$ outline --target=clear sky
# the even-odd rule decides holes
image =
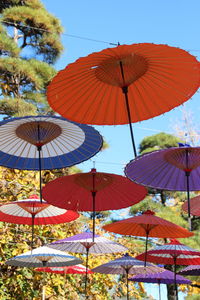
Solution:
[[[85,56],[93,52],[100,51],[111,46],[109,42],[114,43],[127,44],[149,42],[149,43],[164,44],[181,48],[200,58],[200,26],[199,22],[200,0],[141,0],[137,1],[133,0],[83,0],[75,0],[71,1],[63,0],[42,0],[48,11],[52,13],[61,20],[65,32],[62,36],[62,40],[65,50],[55,66],[59,70],[65,68],[68,64],[73,62],[80,57]],[[120,174],[123,175],[123,169],[126,163],[133,159],[133,154],[128,125],[118,126],[96,126],[95,128],[104,136],[110,147],[87,162],[78,165],[83,171],[88,172],[93,165],[94,160],[96,164],[97,171]],[[182,123],[183,115],[182,113],[183,105],[159,117],[139,123],[133,124],[135,138],[137,146],[144,137],[162,131],[174,133],[174,125]],[[200,110],[199,103],[200,97],[198,93],[184,105],[185,110],[192,111],[194,124],[198,132]],[[162,300],[166,300],[166,294],[164,294]],[[73,36],[81,37],[84,39],[72,37]],[[91,40],[97,40],[103,42],[96,42]]]

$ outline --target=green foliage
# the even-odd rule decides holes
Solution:
[[[53,113],[47,103],[45,94],[47,86],[56,73],[55,69],[51,65],[59,56],[63,49],[60,39],[60,35],[63,31],[59,20],[47,11],[39,0],[12,0],[0,3],[1,21],[4,26],[0,25],[0,52],[3,56],[0,59],[0,89],[1,93],[0,114],[11,116],[21,116],[33,114],[34,115],[48,112]],[[11,99],[13,102],[11,105]]]
[[[142,141],[139,146],[139,153],[142,154],[153,151],[161,149],[173,147],[177,147],[178,146],[178,142],[182,142],[180,139],[170,134],[167,134],[163,132],[156,134],[151,136],[145,137]]]

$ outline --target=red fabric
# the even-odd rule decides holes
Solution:
[[[36,268],[35,271],[46,272],[54,273],[59,274],[86,274],[86,268],[83,266],[70,266],[68,267],[48,267],[40,268]],[[92,274],[93,273],[89,268],[87,272],[88,274]]]
[[[47,90],[47,98],[50,105],[54,110],[64,117],[73,121],[86,124],[109,125],[125,124],[129,123],[124,96],[122,88],[128,88],[128,95],[131,118],[132,122],[137,122],[151,118],[167,112],[183,103],[192,97],[199,87],[200,83],[200,65],[196,58],[184,50],[166,45],[158,45],[150,43],[139,43],[141,44],[122,45],[100,51],[79,59],[62,70],[54,77]],[[124,76],[122,76],[120,65],[123,67]]]
[[[193,235],[193,233],[188,231],[188,230],[173,223],[161,218],[156,216],[150,211],[145,211],[142,215],[133,217],[119,221],[103,226],[103,229],[112,232],[119,234],[127,235],[140,236],[147,236],[147,231],[149,231],[148,235],[149,237],[170,238],[179,238],[188,237]]]
[[[191,215],[198,216],[200,216],[200,195],[197,196],[190,199],[190,211]],[[188,201],[187,201],[182,205],[182,209],[186,212],[188,212]]]
[[[90,173],[81,173],[58,178],[48,183],[43,189],[42,194],[45,200],[53,205],[66,209],[70,209],[76,211],[93,211],[93,204],[92,191],[96,193],[95,198],[95,210],[98,211],[112,210],[124,208],[135,204],[144,199],[147,193],[146,188],[130,181],[130,180],[123,176],[113,174],[96,172],[94,168]]]

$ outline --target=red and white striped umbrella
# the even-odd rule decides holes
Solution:
[[[175,276],[174,281],[176,293],[177,296],[176,274],[176,266],[179,265],[196,265],[200,264],[200,251],[191,248],[185,245],[180,243],[179,241],[175,239],[171,239],[171,242],[163,245],[157,246],[155,249],[147,251],[147,261],[157,263],[172,265],[174,265],[174,270]],[[145,253],[139,254],[136,258],[140,260],[145,260]]]
[[[86,274],[86,267],[81,264],[78,265],[62,267],[52,267],[36,268],[35,271],[44,272],[46,272],[58,274],[65,274],[63,275],[70,274]],[[87,271],[88,274],[92,274],[93,273],[89,268]]]
[[[200,251],[191,248],[181,243],[177,240],[175,239],[171,239],[171,242],[166,244],[157,246],[155,249],[147,251],[147,261],[151,262],[158,263],[173,265],[173,264],[180,265],[196,265],[200,264]],[[140,260],[144,260],[145,256],[145,253],[139,254],[136,258]]]
[[[78,218],[79,214],[74,211],[62,209],[52,205],[44,201],[41,204],[39,197],[36,195],[31,195],[28,199],[11,202],[0,206],[0,221],[5,222],[17,224],[23,224],[32,226],[32,247],[33,245],[33,241],[34,225],[40,225],[57,224],[70,222]]]

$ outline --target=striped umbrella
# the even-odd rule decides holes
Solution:
[[[102,147],[102,138],[98,132],[90,126],[76,123],[69,121],[61,117],[53,116],[28,116],[26,117],[9,119],[0,122],[0,165],[10,168],[25,170],[39,170],[40,178],[40,199],[42,203],[41,186],[41,170],[60,169],[60,168],[69,167],[82,162],[94,156]]]
[[[168,270],[165,270],[162,272],[150,274],[142,274],[134,276],[129,279],[131,281],[140,282],[153,283],[157,283],[159,286],[159,300],[161,300],[161,297],[160,284],[173,284],[174,282],[174,273]],[[182,276],[178,275],[176,275],[176,283],[179,284],[191,284],[191,281],[187,279]]]
[[[200,175],[200,147],[191,147],[182,145],[184,146],[160,150],[151,152],[140,156],[133,160],[129,162],[125,168],[125,173],[128,178],[137,183],[154,188],[175,191],[187,191],[188,209],[188,217],[189,227],[191,231],[190,204],[190,191],[200,191],[200,183],[199,179]]]
[[[83,262],[80,259],[70,255],[65,252],[57,250],[55,250],[45,246],[43,246],[22,254],[9,259],[6,262],[7,265],[23,267],[29,267],[27,268],[34,267],[32,268],[45,267],[56,267],[69,266],[78,264]],[[42,299],[44,300],[45,298],[45,286],[43,286]],[[44,277],[43,280],[44,282]]]
[[[87,278],[88,262],[89,254],[115,253],[120,252],[127,251],[127,248],[121,245],[120,244],[107,239],[99,235],[95,234],[94,236],[92,232],[83,232],[83,233],[72,236],[68,238],[59,240],[48,245],[50,247],[64,251],[72,252],[77,253],[81,253],[86,254],[86,270],[85,289],[85,293],[87,296]]]
[[[162,238],[178,238],[176,237],[182,238],[191,236],[194,234],[187,230],[173,223],[154,215],[156,214],[152,211],[148,210],[141,215],[133,217],[119,221],[103,226],[103,229],[119,234],[137,236],[145,236],[146,238],[145,249],[145,253],[147,253],[147,245],[149,237]],[[146,263],[146,257],[145,259],[145,265]]]
[[[78,265],[62,267],[46,267],[36,268],[35,271],[44,272],[59,274],[65,274],[63,275],[70,274],[85,274],[86,272],[86,267],[81,264],[78,264]],[[88,274],[92,274],[93,272],[89,269],[87,270]]]
[[[181,243],[175,239],[171,239],[171,242],[166,244],[157,246],[156,248],[147,252],[147,261],[153,262],[156,263],[163,263],[170,265],[174,265],[174,282],[176,293],[177,299],[178,297],[176,281],[176,266],[179,265],[195,265],[200,264],[200,251],[191,248]],[[138,255],[136,258],[140,260],[144,260],[145,258],[145,253]]]
[[[34,229],[34,225],[38,225],[57,224],[71,222],[79,217],[79,213],[69,210],[65,210],[51,205],[44,201],[40,202],[38,195],[31,195],[29,199],[23,200],[7,203],[1,206],[0,207],[0,221],[5,222],[17,224],[26,224],[32,226],[32,236],[31,247],[33,248]]]
[[[131,274],[145,274],[157,272],[156,273],[163,271],[163,269],[157,266],[153,265],[149,263],[148,262],[144,268],[144,264],[141,261],[136,259],[132,257],[127,254],[126,254],[121,257],[104,264],[103,264],[92,269],[93,272],[101,273],[106,274],[122,274],[126,275],[127,293],[127,300],[129,299],[129,286],[128,275]]]
[[[56,250],[46,246],[43,246],[24,253],[9,259],[6,262],[7,265],[23,267],[29,267],[27,268],[34,267],[32,268],[43,267],[58,267],[74,265],[78,264],[83,262],[80,259],[70,255],[68,253],[58,250]]]
[[[179,270],[179,274],[183,275],[196,276],[200,276],[200,264],[198,265],[190,265],[180,271]]]

